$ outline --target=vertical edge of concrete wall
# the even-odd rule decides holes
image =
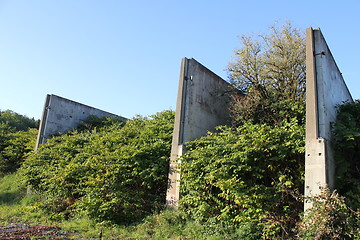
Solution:
[[[306,66],[307,70],[306,77],[306,138],[305,173],[305,197],[315,196],[320,193],[322,188],[326,186],[334,190],[335,178],[335,162],[334,158],[331,127],[331,123],[336,120],[336,106],[345,101],[352,101],[351,95],[347,87],[340,71],[320,30],[316,29],[308,28],[306,34]],[[305,200],[304,209],[306,210],[312,206],[311,202]]]
[[[170,163],[168,182],[168,187],[166,197],[166,206],[176,206],[179,198],[180,177],[180,173],[178,167],[179,162],[178,159],[182,154],[182,144],[184,124],[184,119],[186,92],[186,84],[188,64],[188,59],[183,57],[181,64],[180,71],[180,75],[178,89],[174,127],[173,134],[171,150]]]
[[[309,27],[306,31],[306,138],[318,138],[318,127],[317,104],[317,93],[316,78],[316,74],[314,54],[314,48],[313,29]]]
[[[176,166],[180,163],[179,159],[185,151],[186,147],[186,142],[191,141],[206,135],[210,131],[214,131],[216,126],[229,124],[229,104],[231,100],[230,96],[234,89],[231,85],[198,62],[194,59],[183,58],[181,66],[178,93],[176,109],[173,139],[170,160],[170,169],[168,187],[166,202],[168,206],[176,206],[179,198],[180,184],[180,169]]]
[[[305,147],[306,145],[305,162],[305,188],[304,195],[308,196],[319,193],[319,189],[316,184],[324,185],[326,181],[325,170],[322,168],[325,168],[325,154],[323,141],[318,142],[318,114],[317,103],[318,105],[317,94],[316,70],[314,54],[315,50],[314,42],[313,29],[309,27],[306,31],[306,140]],[[311,207],[311,203],[305,200],[304,207],[305,210]]]
[[[45,102],[43,110],[42,117],[40,123],[39,130],[36,143],[35,150],[37,150],[40,145],[44,143],[44,136],[46,125],[48,109],[49,108],[50,96],[48,93],[45,100]]]
[[[75,128],[91,115],[94,115],[100,117],[111,116],[109,117],[117,118],[125,122],[127,119],[120,116],[85,105],[71,100],[54,95],[47,95],[44,108],[38,135],[37,142],[35,147],[36,149],[48,139],[52,136],[59,133],[64,133]]]

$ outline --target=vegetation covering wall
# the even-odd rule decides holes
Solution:
[[[272,27],[269,35],[261,35],[259,39],[243,36],[242,47],[235,51],[235,61],[229,65],[230,80],[245,94],[240,98],[233,97],[233,126],[219,126],[216,132],[186,144],[187,151],[181,160],[182,177],[180,209],[167,211],[160,214],[150,215],[162,208],[165,202],[171,139],[174,117],[173,111],[164,111],[148,118],[137,117],[124,123],[108,119],[89,119],[76,131],[54,137],[32,154],[29,147],[35,143],[36,131],[31,127],[34,121],[18,121],[21,116],[10,111],[0,115],[0,170],[3,174],[14,171],[21,165],[20,173],[25,182],[30,188],[37,197],[34,205],[19,212],[26,214],[29,210],[44,209],[48,218],[69,221],[76,217],[86,216],[100,224],[128,224],[143,220],[142,224],[131,227],[125,235],[111,235],[115,238],[132,239],[192,239],[360,239],[359,195],[360,191],[359,151],[360,141],[360,101],[339,106],[338,120],[334,124],[335,145],[337,150],[337,192],[330,192],[325,188],[322,195],[309,199],[314,202],[314,208],[303,214],[304,134],[304,81],[305,75],[304,40],[300,31],[287,24],[280,27]]]
[[[22,169],[27,182],[33,190],[41,192],[44,196],[42,204],[54,217],[63,217],[68,218],[79,213],[88,215],[98,221],[109,221],[115,223],[131,223],[162,207],[165,201],[165,195],[167,184],[167,178],[174,113],[170,111],[165,111],[147,118],[138,117],[132,120],[128,120],[125,125],[121,122],[93,128],[79,132],[73,132],[53,138],[39,148],[37,152],[28,157]]]
[[[304,127],[295,121],[287,123],[280,127],[247,123],[237,129],[221,128],[219,133],[214,133],[195,141],[188,143],[188,151],[182,159],[182,197],[180,203],[186,211],[199,221],[211,221],[215,223],[227,222],[244,229],[244,233],[252,234],[251,239],[264,237],[269,238],[291,232],[302,210],[302,204],[292,193],[302,192],[304,168],[303,160],[304,148]]]
[[[198,221],[211,221],[217,224],[221,222],[234,225],[243,233],[242,239],[276,238],[283,236],[293,236],[295,224],[304,205],[298,198],[303,190],[304,160],[305,74],[305,41],[303,32],[289,24],[271,27],[269,33],[256,36],[241,36],[241,48],[235,50],[234,58],[228,68],[231,83],[242,92],[243,96],[234,95],[232,104],[233,118],[232,128],[219,128],[217,132],[187,144],[187,152],[181,161],[182,177],[182,198],[179,204]]]

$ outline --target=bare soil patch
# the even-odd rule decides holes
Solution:
[[[37,239],[43,239],[64,240],[69,239],[69,234],[63,231],[58,227],[48,226],[21,224],[12,223],[6,226],[0,226],[0,239],[3,240]]]

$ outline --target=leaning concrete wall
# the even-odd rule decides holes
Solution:
[[[305,171],[305,196],[312,196],[320,193],[322,187],[327,186],[332,190],[334,186],[334,176],[335,166],[332,145],[331,122],[336,121],[336,105],[340,104],[345,101],[352,101],[352,98],[339,69],[320,30],[316,29],[308,28],[306,35],[306,107],[306,148]],[[311,203],[305,203],[305,209],[311,207]]]
[[[100,117],[109,116],[121,119],[125,121],[126,119],[122,117],[76,102],[54,95],[47,95],[44,108],[39,130],[38,139],[37,137],[36,149],[41,144],[45,143],[52,135],[59,133],[63,133],[70,130],[75,128],[91,115],[94,115]]]
[[[186,142],[199,138],[206,135],[208,131],[214,131],[216,126],[229,124],[229,112],[230,94],[234,89],[225,81],[195,60],[184,58],[182,60],[179,83],[177,102],[176,108],[174,129],[171,153],[171,162],[169,178],[169,185],[167,193],[167,205],[176,205],[179,198],[180,174],[176,166],[178,157],[183,154]]]

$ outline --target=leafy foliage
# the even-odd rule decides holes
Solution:
[[[39,122],[39,120],[35,120],[34,118],[31,119],[27,117],[14,112],[10,110],[6,110],[4,111],[0,111],[0,122],[9,126],[14,130],[12,131],[26,131],[30,128],[38,128]]]
[[[242,92],[241,96],[234,94],[232,108],[234,129],[219,126],[218,133],[211,133],[206,137],[187,143],[187,153],[181,158],[182,190],[180,204],[196,221],[233,224],[237,229],[238,236],[242,239],[260,239],[288,238],[295,235],[293,228],[303,208],[302,203],[296,197],[303,189],[304,160],[305,86],[305,39],[302,32],[288,23],[280,27],[272,26],[270,34],[263,34],[256,38],[247,35],[241,36],[242,47],[235,51],[235,59],[228,67],[230,82]]]
[[[334,143],[336,154],[336,188],[341,195],[345,196],[348,204],[354,208],[360,210],[360,154],[359,156],[360,148],[360,99],[353,102],[347,102],[338,106],[338,110],[336,122],[334,123],[333,128],[335,144]]]
[[[36,129],[30,129],[27,131],[7,132],[0,124],[0,134],[1,138],[0,143],[0,173],[5,174],[14,172],[20,167],[22,163],[25,159],[34,149],[35,144],[38,130]]]
[[[99,117],[95,115],[91,115],[86,119],[82,121],[82,122],[76,129],[79,131],[94,130],[92,129],[98,128],[109,127],[116,124],[121,124],[124,122],[121,119],[108,116],[100,117]]]
[[[117,223],[130,223],[138,220],[164,204],[167,184],[168,160],[170,153],[170,149],[174,115],[172,111],[164,111],[148,118],[138,117],[132,120],[128,120],[125,125],[119,123],[112,125],[81,132],[75,132],[52,138],[27,159],[23,167],[23,173],[28,184],[34,189],[44,193],[45,199],[43,206],[56,216],[70,217],[77,213],[88,215],[92,218],[101,221]]]
[[[323,191],[320,195],[310,198],[313,203],[313,208],[308,209],[298,227],[298,237],[305,240],[320,239],[360,239],[360,232],[359,228],[360,222],[360,213],[352,211],[346,204],[344,197],[340,196],[336,191],[330,193],[329,189],[323,189]]]
[[[240,227],[247,238],[242,239],[274,238],[283,234],[290,234],[298,215],[302,210],[302,204],[290,192],[302,192],[304,168],[303,160],[304,148],[304,125],[299,125],[294,118],[292,122],[283,122],[282,126],[274,127],[264,124],[253,124],[248,122],[234,130],[227,127],[218,128],[219,133],[212,133],[200,139],[187,143],[187,153],[181,158],[182,179],[180,204],[196,220],[206,222],[211,221],[215,223],[221,222],[230,223]]]
[[[272,26],[269,34],[261,34],[257,37],[246,35],[241,36],[242,47],[235,50],[234,60],[228,67],[230,82],[242,92],[244,96],[233,95],[234,100],[232,108],[234,121],[237,124],[250,120],[255,123],[260,123],[281,124],[282,120],[289,118],[297,117],[299,121],[303,118],[305,95],[305,40],[303,32],[288,23],[280,27],[276,25]]]
[[[0,113],[0,173],[3,174],[15,172],[20,166],[26,157],[27,154],[34,150],[35,143],[37,134],[37,128],[38,122],[34,120],[13,112],[12,110],[7,110]]]

